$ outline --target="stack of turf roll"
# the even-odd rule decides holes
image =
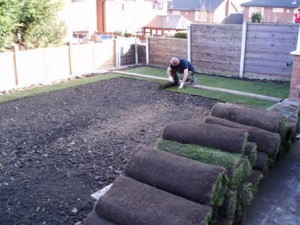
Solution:
[[[223,202],[223,198],[227,185],[226,169],[222,167],[213,165],[209,165],[145,146],[138,146],[133,153],[125,168],[125,172],[115,180],[110,189],[97,201],[94,211],[90,213],[86,221],[85,225],[98,225],[102,224],[107,225],[113,224],[132,225],[144,225],[148,224],[163,225],[171,224],[176,225],[188,224],[197,225],[207,225],[212,223],[213,213]]]
[[[171,153],[205,163],[215,165],[221,166],[227,169],[229,181],[223,204],[218,209],[218,224],[232,224],[236,218],[236,214],[238,205],[238,190],[245,186],[245,183],[251,174],[253,165],[256,159],[256,143],[248,143],[248,133],[246,129],[230,128],[231,127],[214,124],[210,124],[202,122],[189,120],[190,121],[183,121],[171,122],[164,128],[162,138],[156,143],[156,148]],[[252,194],[248,196],[244,194],[240,202],[248,204],[253,198]],[[247,156],[252,160],[252,165]]]
[[[275,159],[277,155],[279,148],[281,140],[280,141],[280,136],[278,133],[274,133],[255,127],[245,125],[234,122],[224,119],[212,116],[208,116],[210,117],[205,118],[204,122],[208,124],[214,124],[234,128],[245,129],[248,133],[248,144],[250,149],[255,148],[255,144],[257,150],[246,150],[246,154],[249,158],[251,163],[256,158],[253,168],[261,171],[267,173],[270,165]],[[254,155],[256,151],[256,156]]]
[[[280,143],[280,149],[279,147],[280,152],[276,152],[273,159],[279,160],[277,156],[279,156],[283,153],[287,152],[290,148],[290,144],[292,140],[292,135],[291,128],[287,126],[287,122],[286,118],[282,112],[272,111],[246,106],[228,103],[218,103],[211,109],[211,116],[222,118],[240,124],[261,129],[272,133],[276,133],[280,135],[281,142]]]

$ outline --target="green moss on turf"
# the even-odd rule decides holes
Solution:
[[[240,184],[248,175],[250,170],[251,170],[249,161],[244,159],[241,154],[234,153],[230,153],[215,149],[204,147],[198,145],[186,144],[178,143],[178,142],[161,139],[156,143],[156,148],[164,151],[172,153],[176,155],[188,158],[199,161],[204,163],[221,166],[227,169],[228,173],[229,181],[229,185],[232,189],[236,189]],[[244,169],[247,168],[247,171]]]

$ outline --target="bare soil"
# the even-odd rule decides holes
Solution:
[[[132,152],[137,145],[141,144],[153,147],[160,136],[165,125],[174,120],[201,119],[207,116],[216,101],[190,95],[158,90],[158,84],[139,80],[120,78],[110,80],[21,99],[6,103],[0,105],[0,225],[68,225],[79,224],[93,208],[94,202],[90,195],[105,186],[113,182],[115,178],[121,174]]]

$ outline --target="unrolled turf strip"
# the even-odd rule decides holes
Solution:
[[[274,133],[255,127],[245,125],[225,119],[213,116],[209,116],[204,119],[205,123],[223,125],[221,126],[226,126],[234,128],[246,129],[248,133],[248,140],[249,142],[253,142],[257,144],[257,149],[262,152],[264,152],[269,155],[271,156],[277,153],[279,149],[280,143],[280,136],[278,133]]]
[[[95,211],[98,215],[111,221],[114,223],[124,225],[147,225],[151,224],[160,225],[181,225],[185,224],[198,225],[204,225],[208,224],[211,216],[211,207],[197,203],[173,194],[166,192],[123,175],[120,175],[114,182],[112,186],[98,201],[95,207]]]
[[[284,132],[286,119],[284,115],[280,112],[271,111],[263,109],[241,105],[234,104],[230,103],[218,103],[214,105],[211,111],[211,115],[217,117],[223,118],[235,122],[242,124],[259,128],[272,132],[276,133],[280,133]]]
[[[139,181],[166,191],[189,199],[198,203],[213,206],[218,206],[222,204],[224,195],[227,185],[227,171],[223,167],[214,165],[207,164],[175,155],[170,153],[145,146],[139,145],[131,156],[125,168],[125,174]]]
[[[94,212],[96,211],[92,211],[92,212],[88,214],[87,218],[85,220],[84,225],[117,225],[113,223],[112,223],[105,219],[99,216]]]
[[[214,124],[208,124],[203,122],[197,121],[189,120],[187,121],[175,121],[168,124],[164,127],[163,132],[163,139],[174,141],[187,144],[194,144],[214,148],[233,153],[244,153],[245,148],[247,141],[247,137],[248,135],[246,129],[240,129],[232,128]]]
[[[248,159],[244,159],[242,154],[232,153],[226,152],[216,149],[209,148],[197,145],[178,143],[180,142],[171,141],[163,139],[159,139],[156,144],[156,148],[176,155],[199,161],[204,163],[221,166],[227,169],[228,173],[229,182],[228,184],[232,189],[236,189],[244,179],[246,179],[248,175],[250,175],[252,171],[249,160]]]

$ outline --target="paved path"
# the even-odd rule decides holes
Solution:
[[[258,192],[249,210],[246,225],[300,225],[300,139],[293,146],[291,152],[283,158],[281,162],[272,170],[261,183],[259,187]]]

